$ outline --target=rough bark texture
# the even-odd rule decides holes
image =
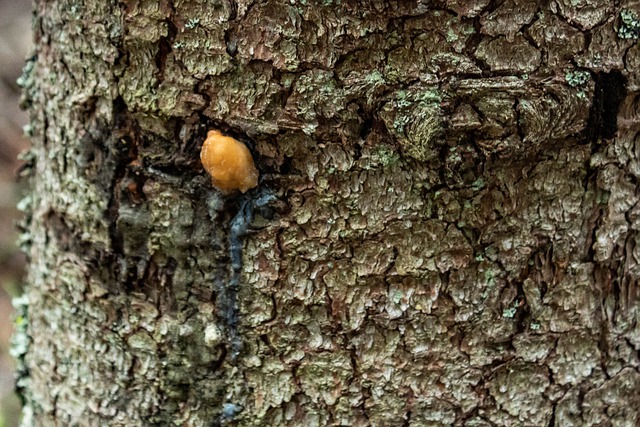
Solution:
[[[635,426],[640,406],[640,327],[638,323],[640,260],[640,62],[638,2],[602,0],[411,1],[197,0],[37,0],[35,4],[35,50],[22,79],[32,120],[32,193],[27,199],[24,244],[30,256],[29,283],[15,349],[21,360],[20,388],[25,399],[25,425],[459,426]],[[246,196],[225,197],[212,188],[197,158],[206,130],[216,128],[251,144],[261,174],[260,187]],[[234,226],[244,210],[267,200],[271,207],[257,206],[248,234]],[[239,326],[235,332],[228,308],[238,281]],[[243,344],[238,357],[233,357],[234,338]],[[241,248],[243,265],[233,263]]]

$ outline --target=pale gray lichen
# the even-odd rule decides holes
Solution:
[[[13,298],[12,303],[15,310],[14,319],[14,332],[11,339],[11,346],[9,352],[11,356],[16,362],[16,389],[21,391],[25,399],[30,399],[32,395],[27,391],[29,381],[28,368],[25,362],[25,357],[29,349],[30,340],[28,328],[28,312],[29,300],[27,294]],[[21,421],[21,426],[29,426],[33,425],[33,407],[30,405],[23,405]]]
[[[20,363],[24,355],[27,353],[29,344],[28,329],[28,297],[23,295],[12,299],[12,304],[16,311],[14,317],[14,332],[11,341],[10,355]]]

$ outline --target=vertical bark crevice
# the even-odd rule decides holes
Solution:
[[[592,142],[601,139],[610,139],[615,137],[618,127],[617,123],[620,106],[626,95],[626,79],[620,71],[616,70],[607,73],[601,72],[594,75],[595,87],[587,132]]]

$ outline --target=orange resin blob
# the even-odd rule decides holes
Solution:
[[[233,138],[223,135],[217,130],[208,131],[207,137],[203,144],[201,151],[201,161],[205,169],[212,178],[212,183],[217,189],[226,194],[230,194],[237,190],[245,192],[258,185],[258,171],[255,166],[252,156],[248,148],[241,142]]]

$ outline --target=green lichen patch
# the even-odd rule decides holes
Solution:
[[[437,157],[437,142],[442,132],[442,122],[439,90],[435,87],[424,87],[411,90],[403,90],[396,92],[393,96],[384,106],[380,114],[388,130],[395,138],[406,155],[420,161],[426,161]]]
[[[583,70],[575,70],[565,73],[565,79],[571,87],[577,87],[584,86],[590,79],[590,72]]]
[[[221,26],[215,28],[207,29],[197,25],[188,26],[185,24],[184,30],[177,34],[172,47],[172,52],[175,56],[175,60],[185,68],[191,76],[201,79],[211,75],[215,76],[229,71],[233,68],[231,59],[226,50],[226,45],[224,41],[225,27]]]
[[[622,39],[631,39],[636,40],[640,38],[640,20],[635,12],[627,9],[625,9],[620,12],[620,25],[617,31],[618,36]]]
[[[391,166],[396,164],[400,161],[400,157],[399,153],[389,146],[385,145],[379,145],[370,153],[366,153],[368,154],[367,159],[370,161],[365,164],[364,168],[374,168],[379,165],[383,167]]]

